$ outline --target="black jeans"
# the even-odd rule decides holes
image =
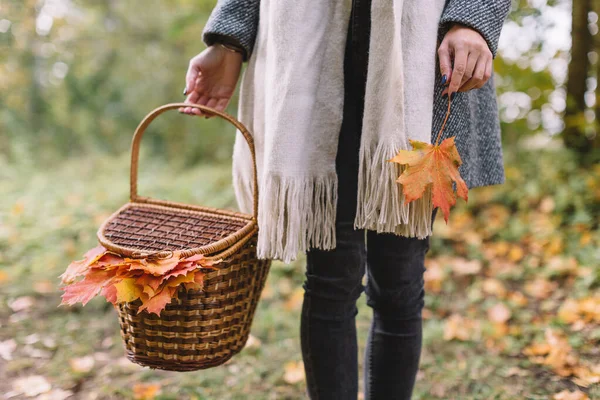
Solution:
[[[410,399],[419,365],[422,342],[422,320],[421,311],[424,304],[424,257],[429,248],[429,239],[406,238],[389,233],[378,234],[374,231],[353,229],[356,206],[358,163],[364,99],[370,24],[370,0],[355,0],[349,28],[344,67],[345,86],[344,116],[340,133],[336,165],[338,177],[338,196],[336,230],[336,248],[328,251],[314,248],[308,249],[304,299],[301,317],[301,345],[309,397],[314,400],[337,400],[356,399],[358,390],[358,351],[355,318],[357,311],[356,302],[364,290],[367,296],[367,303],[374,311],[369,333],[364,362],[365,399]],[[361,283],[366,270],[367,274],[366,287]]]

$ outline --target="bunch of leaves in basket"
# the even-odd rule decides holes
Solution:
[[[145,258],[135,259],[123,257],[108,250],[101,246],[92,249],[85,254],[83,260],[72,262],[60,277],[64,285],[61,305],[73,305],[79,301],[84,305],[99,293],[115,306],[122,302],[132,302],[140,298],[142,303],[137,312],[146,311],[158,315],[172,300],[178,296],[178,290],[182,284],[187,289],[197,289],[201,288],[204,276],[208,270],[217,268],[213,266],[222,260],[210,260],[201,255],[196,255],[186,258],[180,258],[175,252],[170,258],[162,259]]]

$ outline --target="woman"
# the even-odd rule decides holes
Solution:
[[[369,98],[367,82],[377,80],[371,68],[384,68],[388,62],[370,62],[370,56],[388,39],[381,35],[384,17],[376,0],[354,0],[349,21],[343,28],[348,30],[343,53],[343,104],[335,162],[336,182],[335,205],[335,243],[300,241],[306,252],[307,260],[304,301],[301,318],[301,344],[309,396],[313,399],[355,399],[358,391],[357,342],[355,321],[356,301],[364,289],[373,314],[364,361],[365,399],[410,399],[418,369],[421,351],[424,259],[429,247],[430,226],[419,234],[383,229],[381,225],[358,223],[362,203],[371,201],[369,196],[361,196],[360,182],[362,157],[361,136],[373,111]],[[438,68],[431,69],[431,88],[427,72],[419,82],[419,91],[408,91],[414,84],[404,72],[403,90],[417,97],[402,103],[408,107],[431,93],[432,112],[427,123],[433,141],[446,113],[449,94],[452,99],[452,113],[442,138],[456,136],[456,143],[463,162],[459,171],[469,188],[504,183],[504,172],[492,66],[502,25],[510,6],[510,0],[457,0],[418,2],[405,0],[405,14],[421,7],[439,7],[434,28],[438,39]],[[203,104],[221,110],[225,109],[235,89],[243,62],[250,61],[248,76],[265,67],[257,51],[266,51],[268,41],[278,40],[265,34],[271,20],[274,5],[269,9],[258,0],[219,0],[204,30],[203,40],[209,47],[191,60],[186,78],[186,102]],[[414,47],[418,50],[404,59],[408,64],[419,61],[419,51],[432,58],[427,47]],[[248,107],[240,104],[240,115],[258,131],[262,127],[249,117]],[[271,79],[285,79],[283,71],[290,72],[286,63]],[[309,48],[314,63],[318,63],[321,52]],[[179,111],[193,115],[202,115],[197,109],[185,108]],[[271,257],[291,261],[280,252],[272,251]],[[240,187],[235,191],[243,208],[249,207],[242,199]],[[247,97],[256,87],[242,85]],[[418,22],[408,34],[424,28]],[[265,220],[271,215],[266,207],[261,214]],[[361,281],[366,270],[368,280],[365,288]],[[435,216],[435,209],[431,218],[424,219],[429,225]],[[335,52],[330,45],[327,52]]]

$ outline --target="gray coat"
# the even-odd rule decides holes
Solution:
[[[503,183],[505,181],[499,117],[493,76],[482,88],[458,93],[452,103],[452,111],[442,138],[455,136],[456,144],[463,163],[459,170],[469,188]],[[210,17],[203,31],[203,40],[208,45],[218,42],[229,42],[244,49],[244,61],[247,61],[252,52],[258,29],[260,0],[219,0]],[[492,53],[495,58],[501,29],[505,18],[510,8],[511,0],[447,0],[439,25],[439,37],[440,41],[453,23],[459,23],[475,29],[485,38]],[[439,69],[436,74],[433,118],[432,141],[436,139],[447,109],[447,99],[440,97],[443,90]]]

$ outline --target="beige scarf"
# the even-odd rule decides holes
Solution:
[[[259,258],[270,258],[290,262],[309,247],[332,249],[336,247],[335,224],[338,183],[335,162],[343,111],[344,88],[343,69],[345,43],[352,4],[350,0],[311,1],[303,0],[261,0],[258,34],[253,51],[242,79],[238,113],[239,120],[248,127],[255,140],[259,185],[259,201],[257,254]],[[361,140],[355,227],[422,238],[431,234],[432,203],[430,190],[421,199],[405,205],[400,184],[395,182],[402,170],[398,164],[387,162],[401,149],[410,149],[408,138],[430,143],[433,102],[437,28],[445,0],[372,0],[372,20],[364,117]],[[241,134],[237,131],[233,154],[233,183],[240,211],[252,212],[252,182],[250,153]]]

